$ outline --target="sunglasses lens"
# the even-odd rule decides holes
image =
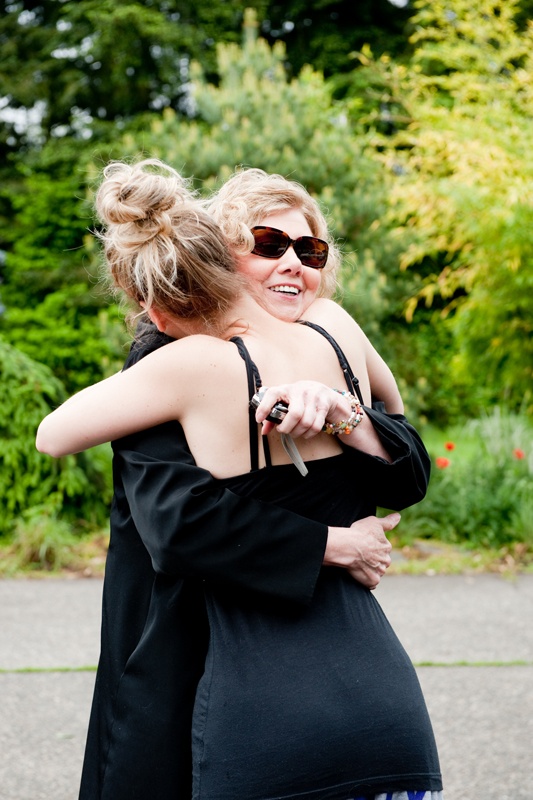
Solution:
[[[324,241],[315,237],[310,237],[304,236],[294,242],[294,249],[297,255],[303,264],[310,267],[320,269],[325,266],[328,256],[329,249],[328,244]]]
[[[324,268],[327,260],[329,249],[327,242],[312,236],[303,236],[293,241],[284,231],[264,226],[257,226],[251,229],[254,238],[254,245],[253,254],[266,258],[281,258],[292,243],[295,252],[303,265],[318,269]]]
[[[288,248],[290,240],[286,233],[271,228],[258,226],[252,229],[255,245],[251,253],[267,258],[279,258],[285,253]]]

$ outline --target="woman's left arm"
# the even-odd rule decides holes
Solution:
[[[346,311],[333,301],[321,299],[314,302],[305,314],[305,318],[322,326],[339,342],[361,383],[366,404],[363,418],[350,434],[339,436],[339,441],[359,452],[361,465],[373,488],[380,489],[375,501],[382,507],[400,510],[422,500],[426,493],[430,474],[430,458],[418,433],[403,415],[403,403],[393,374],[363,332]],[[290,410],[278,431],[298,436],[310,437],[320,433],[325,422],[337,423],[350,417],[351,409],[348,400],[329,387],[318,384],[314,386],[273,387],[265,395],[256,418],[260,421],[265,419],[271,406],[279,399],[295,402],[293,415]],[[385,402],[386,412],[377,411],[370,406],[373,398]]]
[[[422,500],[426,493],[429,481],[431,464],[429,455],[417,431],[407,420],[403,414],[389,414],[364,406],[362,421],[347,435],[339,435],[339,442],[354,450],[354,467],[364,480],[377,505],[399,511]],[[337,392],[322,384],[310,381],[301,381],[297,383],[270,387],[265,390],[262,401],[256,412],[256,421],[264,423],[264,432],[268,433],[274,423],[264,422],[272,407],[280,399],[290,407],[286,417],[277,427],[279,432],[309,438],[318,434],[327,435],[322,430],[326,420],[333,423],[349,418],[351,408],[348,400]]]
[[[290,384],[279,385],[264,389],[261,402],[257,409],[256,420],[263,425],[263,433],[267,434],[275,425],[265,420],[276,402],[281,401],[289,407],[284,420],[275,426],[280,433],[285,433],[297,438],[311,438],[324,430],[325,423],[340,423],[349,419],[353,412],[352,401],[346,396],[316,381],[300,381]],[[361,418],[357,425],[357,434],[342,435],[343,443],[375,457],[380,458],[388,462],[392,460],[390,455],[373,426],[371,420],[367,418],[361,406]]]
[[[362,379],[368,379],[371,396],[368,400],[368,405],[373,399],[383,402],[388,413],[395,414],[403,414],[404,408],[400,392],[395,378],[390,368],[374,347],[362,329],[348,313],[336,302],[323,298],[319,298],[305,311],[305,319],[320,325],[337,340],[341,343],[343,339],[351,344],[352,354],[347,347],[345,351],[354,369],[364,369],[365,374],[357,375]]]

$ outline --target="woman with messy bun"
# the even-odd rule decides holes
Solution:
[[[176,171],[152,159],[133,166],[122,163],[112,163],[104,169],[104,178],[96,197],[96,211],[105,229],[98,235],[103,243],[107,269],[115,287],[143,308],[162,306],[167,313],[179,319],[202,319],[209,328],[221,314],[226,313],[241,285],[235,270],[235,262],[213,219],[204,211],[184,180]],[[200,223],[209,236],[199,237],[198,232]]]
[[[114,164],[107,169],[97,197],[106,262],[113,281],[171,340],[125,371],[79,393],[42,421],[37,438],[38,449],[59,457],[148,427],[179,423],[170,435],[185,436],[197,466],[214,475],[221,492],[229,489],[244,505],[252,499],[307,518],[309,526],[334,524],[355,533],[370,522],[382,532],[396,526],[400,515],[375,518],[376,505],[401,508],[422,498],[427,485],[429,460],[415,432],[399,413],[392,418],[371,408],[373,385],[389,385],[388,374],[349,315],[325,299],[315,313],[327,317],[329,332],[315,323],[293,324],[294,313],[325,286],[330,249],[327,231],[315,225],[313,204],[294,203],[267,180],[269,202],[252,213],[249,200],[231,211],[240,224],[226,226],[224,190],[206,212],[175,171],[153,160],[133,166]],[[296,608],[251,592],[245,596],[211,574],[199,585],[173,579],[165,557],[155,548],[153,579],[138,642],[121,632],[120,676],[97,686],[97,693],[110,692],[99,730],[105,744],[97,759],[98,776],[91,782],[87,758],[80,798],[187,797],[183,775],[190,756],[175,720],[192,720],[193,800],[253,800],[277,797],[287,800],[374,798],[386,792],[397,800],[409,791],[426,800],[439,800],[442,789],[434,737],[415,671],[369,588],[376,585],[390,562],[389,547],[376,550],[370,572],[361,581],[353,580],[349,561],[327,558],[307,606]],[[207,630],[196,631],[178,599],[200,590],[207,610],[209,641],[205,658],[196,660]],[[193,713],[179,690],[184,645],[191,648],[188,687],[198,682]],[[145,480],[144,509],[157,503],[158,487]],[[127,592],[117,602],[144,590],[132,569]],[[267,420],[276,401],[285,401],[275,424]],[[111,654],[103,652],[105,676],[114,675]],[[115,552],[110,551],[112,574],[121,575]],[[220,509],[212,523],[224,527],[227,517]],[[278,519],[288,536],[294,518]],[[264,184],[264,172],[248,176]],[[255,184],[258,204],[265,199]],[[262,523],[259,511],[251,527]],[[256,412],[250,403],[258,395]],[[132,554],[123,546],[124,560]]]

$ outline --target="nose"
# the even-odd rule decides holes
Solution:
[[[277,269],[282,272],[289,272],[292,274],[302,274],[303,266],[292,245],[291,245],[279,260]]]

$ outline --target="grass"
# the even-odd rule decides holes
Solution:
[[[393,539],[393,562],[387,574],[433,575],[440,574],[469,574],[496,573],[505,576],[533,573],[533,549],[527,544],[519,542],[507,547],[495,549],[489,548],[470,549],[465,546],[451,544],[432,539],[416,540],[408,544],[402,544]]]
[[[55,536],[53,540],[37,543],[32,539],[13,539],[0,543],[0,578],[93,577],[103,577],[109,537],[107,531],[102,530],[95,533],[78,536],[65,532]]]
[[[533,573],[533,549],[525,543],[518,543],[501,549],[473,549],[458,545],[453,545],[433,539],[421,539],[405,544],[397,538],[392,538],[393,548],[393,562],[387,573],[394,575],[406,574],[415,575],[499,573],[504,576]],[[21,558],[21,548],[12,542],[0,542],[0,578],[93,577],[103,577],[109,537],[107,531],[101,530],[96,533],[80,536],[72,536],[61,540],[61,556],[43,563],[35,559],[27,561],[28,549],[23,543],[25,558]],[[30,553],[35,553],[35,548],[30,549]]]

